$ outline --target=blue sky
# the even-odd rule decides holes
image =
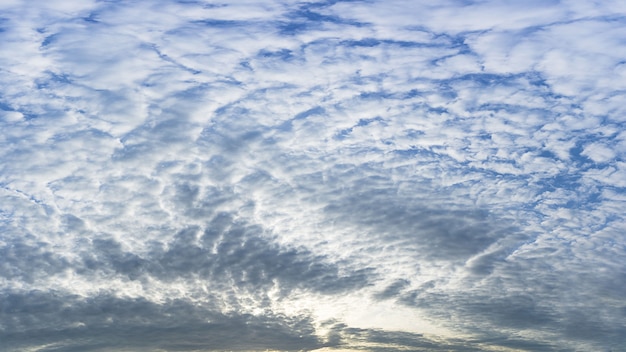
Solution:
[[[309,1],[239,0],[230,2],[157,0],[33,2],[16,0],[0,2],[0,351],[371,351],[619,351],[626,343],[626,143],[624,98],[626,93],[626,5],[618,1],[413,1],[397,0]]]

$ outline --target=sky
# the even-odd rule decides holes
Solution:
[[[0,350],[9,352],[356,351],[624,351],[626,333],[626,2],[573,0],[240,0],[219,2],[211,0],[1,0],[0,5]]]

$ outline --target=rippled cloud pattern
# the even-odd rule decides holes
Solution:
[[[561,1],[249,0],[218,2],[211,0],[97,0],[32,2],[13,0],[0,2],[0,351],[371,351],[617,351],[626,346],[626,204],[626,2]]]

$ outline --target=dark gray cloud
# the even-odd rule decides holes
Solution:
[[[140,298],[133,299],[116,296],[108,291],[91,297],[72,296],[57,292],[30,291],[26,292],[3,292],[1,310],[3,316],[1,336],[4,349],[12,351],[41,346],[41,351],[89,351],[124,350],[152,351],[157,350],[179,351],[212,350],[231,350],[235,351],[276,349],[280,350],[303,349],[314,349],[322,344],[314,334],[311,321],[305,317],[230,315],[220,314],[207,307],[184,300],[169,300],[159,304]]]
[[[14,240],[9,244],[4,244],[0,249],[0,254],[3,259],[0,265],[0,277],[9,280],[15,280],[33,283],[42,277],[58,274],[68,267],[70,267],[70,263],[63,258],[59,258],[50,247],[42,243],[30,243],[20,240]]]

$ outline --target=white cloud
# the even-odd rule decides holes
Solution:
[[[624,344],[621,306],[623,239],[624,142],[621,103],[622,81],[621,5],[544,2],[383,2],[243,2],[219,4],[199,1],[71,2],[55,1],[34,6],[18,1],[2,4],[0,76],[0,294],[6,318],[0,318],[0,339],[11,339],[11,350],[64,343],[62,337],[85,331],[88,337],[65,349],[136,348],[147,332],[164,332],[145,349],[250,349],[253,344],[274,350],[342,348],[351,343],[373,349],[457,350],[585,348],[591,350],[615,348]],[[135,335],[111,342],[122,329]],[[55,327],[63,327],[68,335],[52,337]],[[592,317],[581,323],[580,312]]]
[[[613,149],[606,145],[601,143],[592,143],[586,146],[585,146],[581,154],[587,156],[592,160],[597,163],[604,163],[612,161],[616,155]]]

